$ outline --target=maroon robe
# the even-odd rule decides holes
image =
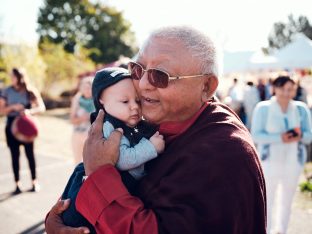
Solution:
[[[166,145],[165,152],[157,158],[146,165],[147,175],[140,181],[138,195],[139,199],[130,195],[125,189],[115,168],[108,166],[103,167],[89,177],[82,186],[77,198],[77,208],[90,222],[94,224],[98,232],[105,233],[163,233],[182,234],[186,233],[195,234],[199,233],[208,234],[265,234],[266,212],[266,203],[264,179],[259,160],[249,132],[228,107],[217,102],[212,102],[205,109],[190,128]]]

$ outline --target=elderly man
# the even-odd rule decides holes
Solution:
[[[265,234],[266,207],[265,188],[263,175],[252,140],[247,130],[230,109],[211,98],[218,87],[218,78],[215,47],[211,40],[197,30],[186,27],[167,27],[153,32],[139,52],[136,62],[130,63],[129,68],[136,88],[141,97],[142,111],[146,120],[159,125],[159,132],[165,136],[166,146],[164,153],[146,165],[147,174],[140,182],[135,196],[129,194],[114,166],[118,158],[119,142],[121,135],[117,130],[107,139],[103,139],[101,130],[104,113],[100,112],[90,131],[89,136],[84,148],[84,163],[88,178],[84,181],[76,201],[78,211],[93,224],[98,233],[214,233],[232,233]],[[59,215],[68,205],[68,201],[59,201],[52,209],[46,221],[46,229],[48,233],[87,233],[87,227],[74,228],[63,226]]]

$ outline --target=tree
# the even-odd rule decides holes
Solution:
[[[93,22],[91,27],[89,27],[88,31],[90,35],[93,35],[89,42],[87,44],[87,48],[94,49],[98,49],[97,53],[92,53],[91,57],[94,61],[98,63],[103,62],[111,62],[116,60],[122,55],[128,57],[132,57],[136,49],[131,45],[135,45],[135,39],[134,35],[130,30],[131,25],[129,22],[125,21],[121,13],[117,11],[113,8],[106,7],[102,5],[98,3],[94,5],[96,11],[89,20]]]
[[[64,50],[63,46],[60,44],[56,44],[46,41],[41,44],[40,53],[46,65],[46,75],[45,84],[43,92],[52,96],[56,96],[66,89],[71,89],[77,85],[78,79],[77,80],[78,75],[84,72],[88,71],[92,71],[95,67],[93,62],[88,58],[88,52],[84,48],[80,47],[76,50],[75,54],[70,53]]]
[[[282,48],[292,41],[292,38],[293,34],[300,32],[304,34],[309,38],[312,39],[312,27],[309,22],[308,18],[304,16],[299,16],[297,20],[292,16],[294,15],[289,15],[288,18],[288,22],[286,23],[280,22],[274,23],[273,28],[270,34],[269,35],[268,41],[269,45],[269,50],[278,49]]]
[[[57,44],[61,44],[67,52],[74,53],[78,44],[91,50],[90,58],[97,63],[107,63],[118,59],[120,55],[131,56],[136,52],[134,34],[130,30],[130,23],[124,19],[122,13],[111,7],[107,7],[100,3],[92,3],[87,0],[45,0],[44,5],[40,10],[38,20],[39,26],[37,30],[40,36],[40,44],[45,40]]]
[[[36,46],[31,46],[24,44],[2,44],[0,54],[0,58],[1,56],[3,70],[6,74],[5,82],[9,81],[8,77],[10,72],[13,67],[24,68],[32,84],[40,90],[44,87],[45,74],[44,72],[46,65],[42,59],[40,55]]]

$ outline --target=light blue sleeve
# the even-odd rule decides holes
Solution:
[[[103,134],[104,138],[105,138],[107,139],[114,130],[114,128],[112,124],[108,121],[105,121],[104,125],[103,123]]]
[[[274,134],[268,133],[265,129],[268,113],[269,102],[265,101],[257,104],[253,112],[252,122],[251,127],[251,134],[253,139],[256,144],[264,144],[281,143],[282,139],[280,134]]]
[[[130,143],[128,139],[124,136],[122,136],[120,146],[120,154],[116,166],[119,170],[128,170],[136,168],[142,165],[148,161],[157,157],[157,152],[155,148],[151,142],[145,138],[142,138],[140,142],[134,146],[130,148]],[[103,128],[104,138],[108,138],[110,134],[114,131],[114,128],[112,124],[107,121],[103,124]]]
[[[131,148],[129,142],[126,137],[123,137],[121,142],[120,149],[120,155],[119,159],[117,163],[117,168],[121,170],[128,170],[136,168],[140,166],[148,161],[157,157],[157,152],[155,148],[150,141],[145,138],[142,138],[140,142]]]
[[[301,140],[302,143],[307,144],[311,143],[312,139],[312,126],[311,113],[308,107],[305,103],[301,102],[296,102],[297,105],[299,109],[301,124],[302,139]]]

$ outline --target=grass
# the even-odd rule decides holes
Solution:
[[[304,170],[305,179],[307,179],[301,183],[299,184],[301,192],[306,193],[308,193],[312,198],[312,163],[310,162],[308,163],[306,163]]]

